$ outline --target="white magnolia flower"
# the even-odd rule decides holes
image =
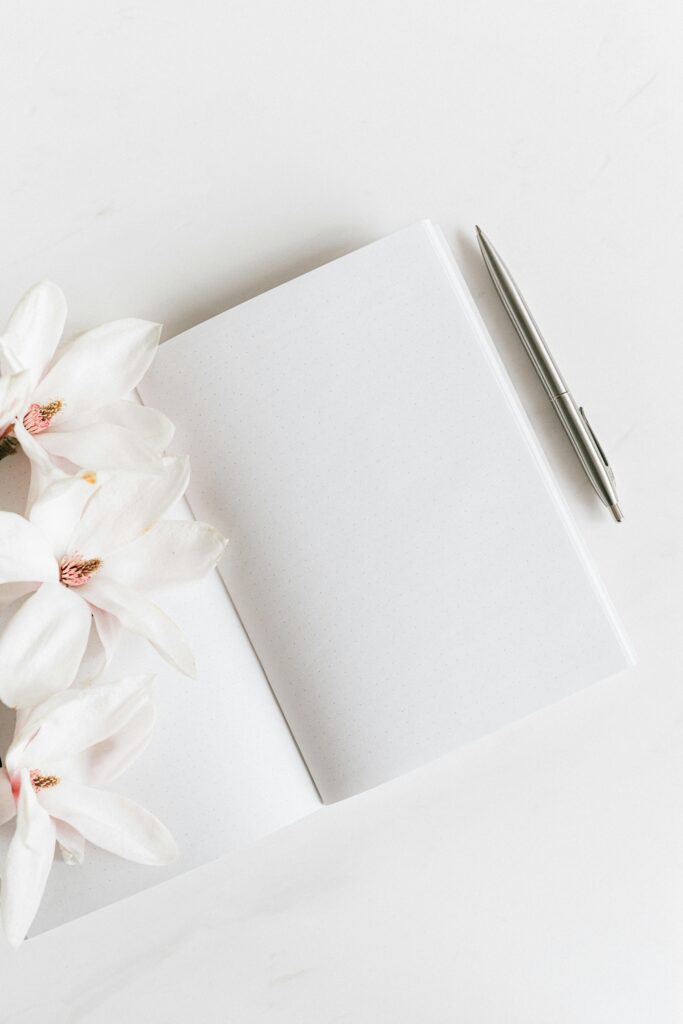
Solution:
[[[82,690],[71,690],[52,697],[29,712],[19,714],[15,733],[0,774],[0,825],[16,817],[16,829],[9,847],[2,882],[2,921],[11,945],[21,944],[38,909],[53,862],[56,843],[68,863],[82,863],[86,840],[125,859],[149,865],[166,865],[177,857],[177,847],[165,826],[136,803],[116,793],[94,787],[106,785],[119,776],[144,748],[154,721],[150,677],[131,677]]]
[[[11,512],[0,512],[0,585],[30,591],[5,609],[0,636],[0,700],[12,707],[27,708],[72,684],[86,649],[92,620],[108,662],[122,628],[145,637],[168,662],[192,677],[195,673],[193,656],[181,631],[149,597],[148,592],[172,583],[198,579],[216,565],[227,543],[214,528],[199,522],[160,519],[185,491],[189,477],[189,460],[170,457],[159,461],[157,473],[123,470],[107,477],[88,472],[70,477],[56,471],[29,508],[28,519]]]
[[[124,399],[144,376],[157,350],[161,326],[138,318],[118,320],[86,332],[71,341],[59,344],[66,317],[66,301],[59,287],[47,281],[33,286],[15,309],[0,340],[0,458],[25,445],[23,438],[31,435],[51,458],[64,459],[79,468],[95,465],[117,467],[142,466],[165,450],[173,433],[172,423],[161,413]]]

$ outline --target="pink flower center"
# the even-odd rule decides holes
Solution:
[[[23,419],[23,425],[30,434],[35,435],[39,434],[48,429],[54,416],[63,409],[63,402],[60,400],[55,400],[45,405],[41,405],[34,403],[30,406]]]
[[[84,559],[78,552],[73,555],[65,557],[60,564],[60,582],[67,587],[79,587],[86,583],[101,568],[102,560],[98,558],[92,559]]]
[[[34,769],[29,772],[30,780],[34,790],[37,792],[44,789],[51,788],[59,784],[61,780],[59,776],[43,774],[40,770]],[[21,788],[21,774],[18,772],[11,776],[11,789],[15,800],[18,800]]]

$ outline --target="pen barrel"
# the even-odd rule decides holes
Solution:
[[[523,345],[537,373],[551,400],[567,392],[567,385],[523,297],[511,284],[511,280],[502,279],[497,285],[500,297]]]
[[[607,508],[618,504],[618,500],[612,474],[601,450],[596,444],[584,417],[570,393],[566,392],[551,398],[555,409],[594,489]]]
[[[520,291],[503,261],[483,232],[477,226],[477,237],[485,263],[501,300],[544,387],[594,489],[603,503],[610,508],[616,520],[621,521],[622,515],[618,503],[613,475],[604,452],[582,409],[577,406]]]
[[[536,371],[542,382],[551,400],[567,391],[567,385],[553,357],[529,308],[506,265],[485,235],[479,230],[478,239],[484,260],[498,294]]]

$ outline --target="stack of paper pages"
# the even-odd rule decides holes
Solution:
[[[382,783],[620,670],[630,662],[625,640],[453,258],[439,230],[426,221],[375,243],[212,319],[165,344],[142,389],[142,400],[166,411],[179,426],[173,451],[191,454],[193,473],[185,514],[211,522],[231,539],[219,572],[198,586],[159,599],[192,642],[200,669],[198,682],[184,680],[145,654],[158,675],[160,719],[151,747],[119,786],[168,823],[184,854],[167,872],[124,863],[91,848],[83,868],[56,866],[35,930],[42,930],[222,854],[334,801]],[[140,669],[141,650],[127,646],[114,670]]]

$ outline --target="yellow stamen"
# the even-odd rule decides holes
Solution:
[[[39,407],[39,411],[42,418],[50,420],[62,409],[64,404],[62,400],[57,399]]]
[[[43,775],[36,771],[32,771],[30,774],[32,785],[36,791],[53,787],[60,783],[60,777],[53,775]]]

